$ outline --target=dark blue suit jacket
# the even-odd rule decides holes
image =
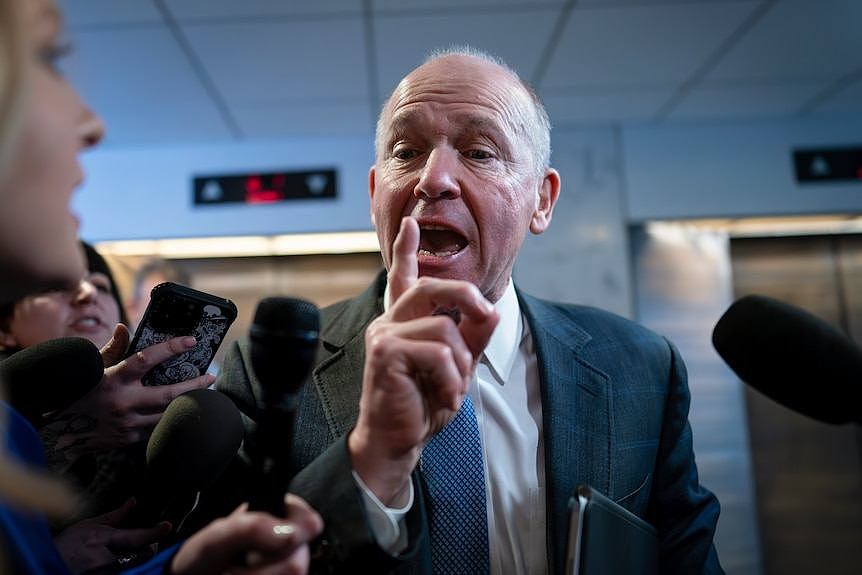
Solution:
[[[717,499],[699,485],[688,424],[689,394],[684,366],[674,347],[661,337],[628,320],[594,308],[548,303],[518,292],[519,299],[533,336],[540,374],[545,445],[549,573],[564,573],[568,498],[577,484],[587,483],[656,526],[659,532],[661,573],[721,573],[712,541],[719,510]],[[431,572],[422,480],[414,476],[417,503],[407,518],[410,545],[402,557],[392,558],[375,545],[353,477],[344,440],[357,419],[364,359],[364,330],[382,311],[384,274],[362,295],[322,310],[321,345],[310,383],[303,389],[291,457],[298,474],[289,487],[320,511],[326,524],[314,567],[322,571]],[[251,427],[260,407],[261,387],[250,372],[247,344],[241,341],[227,356],[216,387],[233,398]]]

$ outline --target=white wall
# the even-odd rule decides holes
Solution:
[[[862,116],[849,116],[764,122],[665,125],[632,127],[623,130],[623,148],[628,200],[628,220],[637,222],[655,219],[755,216],[862,212],[862,182],[833,184],[799,185],[795,182],[791,149],[804,147],[862,145]]]
[[[552,164],[561,173],[562,190],[550,227],[543,235],[527,238],[515,268],[514,276],[520,287],[532,293],[549,299],[598,306],[631,318],[632,306],[628,237],[625,222],[624,202],[619,157],[619,131],[609,128],[555,130],[552,140]]]
[[[373,147],[369,136],[348,138],[311,138],[202,146],[95,150],[82,156],[87,178],[73,205],[83,219],[81,236],[90,241],[191,237],[223,235],[263,235],[306,232],[371,230],[367,189],[367,172],[373,160]],[[194,207],[192,201],[192,179],[194,175],[241,173],[251,171],[299,170],[336,167],[339,179],[336,199],[292,201],[277,205],[227,205]]]

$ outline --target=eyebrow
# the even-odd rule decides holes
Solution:
[[[59,36],[63,29],[63,20],[61,12],[54,1],[46,1],[37,15],[37,19],[45,19],[48,23],[51,37]]]
[[[391,118],[387,127],[388,138],[387,139],[387,144],[391,144],[394,139],[403,134],[422,122],[424,114],[416,110],[407,110],[409,111],[400,112],[395,116]]]

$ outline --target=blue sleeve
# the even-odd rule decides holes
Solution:
[[[692,575],[697,574],[712,575],[723,574],[713,543],[713,538],[720,510],[718,501],[713,494],[700,485],[692,445],[692,433],[688,418],[690,397],[685,366],[675,347],[670,343],[671,361],[669,380],[669,390],[655,474],[654,496],[651,501],[651,516],[654,520],[660,536],[660,572],[664,574]]]
[[[169,569],[170,563],[180,547],[182,543],[178,543],[160,552],[145,563],[127,570],[122,571],[123,575],[153,575],[166,573],[170,573]]]
[[[31,575],[61,575],[69,573],[54,544],[48,522],[41,514],[27,511],[13,506],[4,501],[0,505],[0,545],[5,546],[8,560],[13,572]],[[0,401],[0,418],[5,418],[7,426],[5,437],[6,449],[9,459],[35,470],[44,469],[44,454],[39,436],[30,423],[7,403]]]

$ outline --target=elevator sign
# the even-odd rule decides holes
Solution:
[[[793,150],[794,165],[797,182],[802,183],[829,182],[862,182],[862,146],[857,147],[810,149]]]
[[[335,169],[327,168],[318,170],[271,172],[260,172],[241,174],[199,176],[193,177],[193,202],[195,206],[226,204],[269,204],[295,200],[331,199],[336,197],[337,183],[337,173]]]

